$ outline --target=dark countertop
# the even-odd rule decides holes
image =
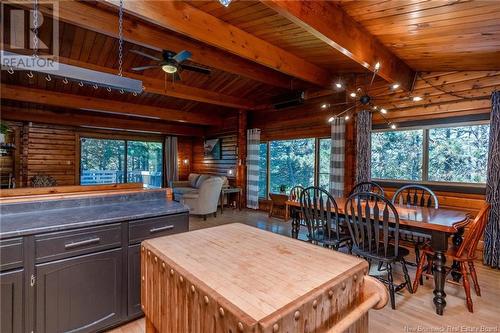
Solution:
[[[162,195],[120,195],[107,198],[83,199],[72,199],[56,200],[52,202],[34,202],[18,204],[6,204],[0,205],[0,239],[62,230],[99,225],[171,214],[185,213],[189,211],[187,207],[177,202],[168,200]]]

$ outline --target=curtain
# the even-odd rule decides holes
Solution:
[[[260,129],[248,129],[247,132],[247,200],[247,208],[258,209],[259,181],[259,156],[260,134]]]
[[[177,137],[171,136],[167,136],[165,139],[165,169],[166,175],[165,173],[166,184],[171,187],[172,182],[178,180],[178,150]]]
[[[356,183],[364,182],[371,180],[371,138],[372,118],[371,111],[364,110],[359,112],[357,116],[357,140],[356,171]]]
[[[484,249],[483,260],[485,264],[495,268],[500,268],[500,91],[495,91],[492,95],[492,107],[490,121],[490,131],[487,174],[486,201],[491,205],[484,237]]]
[[[345,120],[341,117],[335,117],[331,125],[331,147],[330,170],[330,193],[335,197],[342,197],[344,194],[344,179],[345,157]]]

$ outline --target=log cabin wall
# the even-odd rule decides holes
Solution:
[[[0,160],[0,174],[2,175],[13,172],[16,182],[16,187],[29,187],[31,178],[38,174],[51,175],[56,181],[58,186],[73,185],[79,185],[79,166],[80,152],[79,139],[81,135],[100,136],[111,138],[117,135],[121,138],[126,137],[137,139],[147,136],[123,132],[101,131],[69,126],[62,126],[25,122],[8,122],[16,147],[13,156],[3,156]],[[178,161],[179,179],[187,179],[193,154],[193,137],[178,137]],[[187,159],[189,163],[182,163]],[[157,135],[160,141],[162,136]]]

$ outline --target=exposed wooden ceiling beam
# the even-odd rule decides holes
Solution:
[[[306,30],[332,47],[363,66],[372,70],[378,61],[382,66],[377,74],[389,82],[398,83],[406,90],[411,90],[415,73],[409,66],[396,56],[357,22],[345,13],[343,9],[331,1],[323,0],[308,1],[304,0],[293,1],[273,0],[260,0],[265,4],[280,14]]]
[[[87,110],[112,113],[139,117],[152,118],[151,123],[155,119],[159,119],[169,121],[215,126],[220,125],[222,121],[220,117],[212,114],[195,113],[140,104],[136,104],[101,98],[63,93],[45,90],[28,88],[20,86],[16,86],[1,84],[1,95],[2,99],[14,100],[24,102],[29,102],[60,107],[69,107],[82,110]]]
[[[328,71],[297,56],[219,19],[184,2],[176,1],[125,1],[123,5],[127,12],[159,26],[163,27],[244,58],[302,80],[324,87],[331,86],[331,76]],[[102,0],[103,2],[118,6],[119,0]]]
[[[243,109],[253,109],[256,105],[249,100],[223,94],[213,91],[188,86],[178,82],[173,83],[169,80],[165,81],[134,73],[128,72],[123,72],[124,76],[142,81],[146,92],[156,94],[183,99],[234,108]],[[63,57],[59,57],[59,61],[63,63],[107,73],[116,74],[116,70],[111,68],[96,65]]]
[[[288,76],[261,66],[257,66],[252,62],[233,55],[218,49],[187,39],[182,39],[167,31],[125,16],[123,23],[125,40],[131,43],[159,51],[165,49],[178,52],[184,49],[192,51],[192,60],[197,63],[270,85],[288,89],[294,88],[294,80]],[[59,8],[58,19],[65,22],[93,31],[117,38],[118,32],[117,15],[102,8],[95,4],[87,4],[72,0],[59,2]],[[51,14],[49,9],[40,4],[40,11]]]
[[[92,127],[104,129],[136,131],[145,132],[154,132],[164,134],[188,136],[203,136],[205,131],[200,127],[175,124],[171,124],[160,122],[153,122],[141,120],[125,119],[112,118],[105,116],[88,115],[78,111],[68,111],[58,112],[46,110],[20,108],[9,106],[2,106],[2,119],[14,121],[27,121],[57,125],[82,126]]]

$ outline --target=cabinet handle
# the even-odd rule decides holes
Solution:
[[[150,233],[155,233],[167,230],[170,230],[174,228],[174,225],[166,225],[166,226],[154,228],[150,229]]]
[[[88,245],[96,243],[99,243],[101,239],[99,237],[95,237],[95,238],[88,239],[80,241],[73,242],[66,244],[65,245],[65,249],[72,249],[76,247]]]

